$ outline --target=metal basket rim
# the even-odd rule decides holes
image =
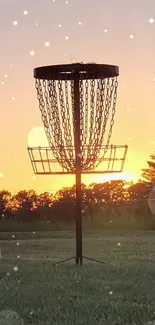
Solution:
[[[93,79],[102,78],[108,78],[115,77],[119,76],[119,67],[115,65],[101,64],[93,63],[71,63],[73,64],[54,65],[44,66],[38,67],[33,70],[33,75],[35,79],[50,80],[50,79],[73,80],[75,79],[78,74],[80,78],[82,76],[84,80],[85,79],[90,79],[95,78]]]

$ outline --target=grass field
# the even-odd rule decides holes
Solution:
[[[65,231],[64,232],[8,233],[0,233],[0,247],[1,251],[0,270],[0,311],[4,311],[3,316],[7,316],[10,309],[18,313],[24,321],[24,325],[64,325],[127,324],[144,324],[155,319],[155,232],[104,232],[88,233],[84,235],[84,255],[86,256],[103,260],[106,264],[99,264],[84,260],[84,265],[81,267],[76,267],[73,261],[53,267],[53,263],[59,260],[74,256],[75,254],[75,246],[74,233]],[[4,317],[3,321],[0,313],[0,325],[17,325],[22,323],[10,321]]]

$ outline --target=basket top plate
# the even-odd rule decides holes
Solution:
[[[102,64],[90,63],[85,64],[81,63],[72,63],[74,64],[55,65],[38,67],[34,69],[33,74],[34,78],[38,79],[47,80],[73,80],[77,78],[78,79],[91,79],[108,78],[115,77],[119,75],[119,68],[118,66]]]

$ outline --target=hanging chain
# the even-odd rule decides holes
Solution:
[[[62,149],[63,157],[69,168],[71,168],[71,163],[70,165],[71,159],[70,161],[71,156],[70,155],[71,150],[68,150],[68,146],[71,145],[70,140],[69,142],[68,124],[67,125],[68,120],[66,117],[67,113],[66,106],[64,100],[64,93],[62,85],[62,80],[59,80],[58,83],[59,101],[60,105],[60,109],[59,116],[61,116],[62,125],[63,137],[63,147]],[[68,103],[68,92],[67,94],[67,105]],[[69,158],[68,156],[69,154]],[[65,82],[66,84],[66,81]]]
[[[81,147],[81,169],[83,166],[83,162],[85,159],[84,141],[84,93],[83,80],[79,80],[79,86],[80,102],[80,131]]]
[[[92,148],[93,146],[93,161],[97,161],[96,160],[98,156],[98,153],[100,150],[98,143],[99,138],[101,131],[101,126],[102,118],[101,120],[102,115],[102,111],[101,108],[104,107],[102,102],[100,106],[100,102],[101,99],[100,94],[100,80],[97,80],[96,91],[96,105],[95,110],[96,108],[96,113],[94,123],[95,125],[93,133]]]
[[[87,145],[88,129],[88,95],[89,87],[88,89],[89,85],[88,80],[86,80],[85,83],[85,121],[84,136],[84,143],[85,147]]]
[[[48,92],[47,94],[46,87],[46,82],[44,79],[43,83],[44,91],[44,96],[46,99],[47,105],[46,103],[47,108],[47,112],[49,116],[49,123],[52,131],[54,142],[54,148],[55,146],[54,153],[54,157],[56,154],[59,164],[63,159],[63,151],[61,150],[55,150],[58,148],[64,147],[63,146],[62,131],[60,125],[60,121],[58,108],[57,101],[56,83],[55,81],[47,82],[48,86]],[[52,104],[52,105],[49,110],[50,103]],[[49,97],[48,99],[48,95],[49,93]],[[49,101],[49,105],[48,103]]]
[[[91,144],[92,144],[93,131],[94,123],[94,110],[95,102],[94,104],[95,96],[94,86],[95,82],[94,79],[92,80],[90,80],[90,122],[89,135],[88,146],[87,157],[87,161],[90,162],[91,160],[91,155],[93,152]]]
[[[79,109],[80,119],[81,156],[81,167],[83,171],[91,170],[95,168],[103,161],[109,145],[112,134],[116,109],[117,91],[118,84],[117,77],[113,78],[105,78],[101,76],[97,79],[83,80],[80,75],[79,85],[80,103]],[[68,171],[75,171],[75,166],[76,162],[75,155],[75,145],[74,141],[75,131],[74,93],[74,80],[68,80],[66,75],[66,80],[43,80],[43,81],[36,79],[37,96],[39,101],[39,107],[46,135],[54,156],[60,165]],[[107,139],[104,152],[101,152],[109,119],[111,108],[112,106],[112,111]],[[69,85],[70,87],[70,94],[69,91]]]
[[[35,84],[37,91],[37,96],[39,103],[39,108],[41,112],[41,115],[44,126],[45,132],[47,136],[48,141],[50,142],[50,146],[53,147],[53,142],[52,144],[50,130],[48,121],[45,107],[45,101],[44,101],[42,88],[41,81],[37,79],[36,80]]]
[[[98,167],[100,163],[104,160],[104,157],[108,149],[109,148],[107,148],[110,142],[112,134],[112,131],[114,123],[114,119],[116,111],[116,107],[117,95],[118,82],[117,77],[114,79],[113,80],[113,90],[111,86],[111,91],[109,108],[110,110],[110,106],[112,99],[112,93],[114,89],[113,103],[112,106],[112,115],[110,123],[110,127],[107,140],[106,145],[106,146],[102,155],[98,161],[96,165],[96,167]]]

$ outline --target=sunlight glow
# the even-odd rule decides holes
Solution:
[[[152,18],[150,18],[149,21],[150,24],[154,23],[154,19]]]
[[[43,126],[38,126],[29,131],[27,142],[28,140],[28,146],[31,147],[37,147],[41,146],[44,147],[49,146]]]
[[[135,174],[129,171],[126,171],[126,172],[110,174],[100,175],[96,175],[94,180],[96,183],[100,183],[105,182],[112,180],[122,180],[120,179],[127,181],[125,182],[129,182],[133,181],[135,183],[137,182],[139,177]]]

